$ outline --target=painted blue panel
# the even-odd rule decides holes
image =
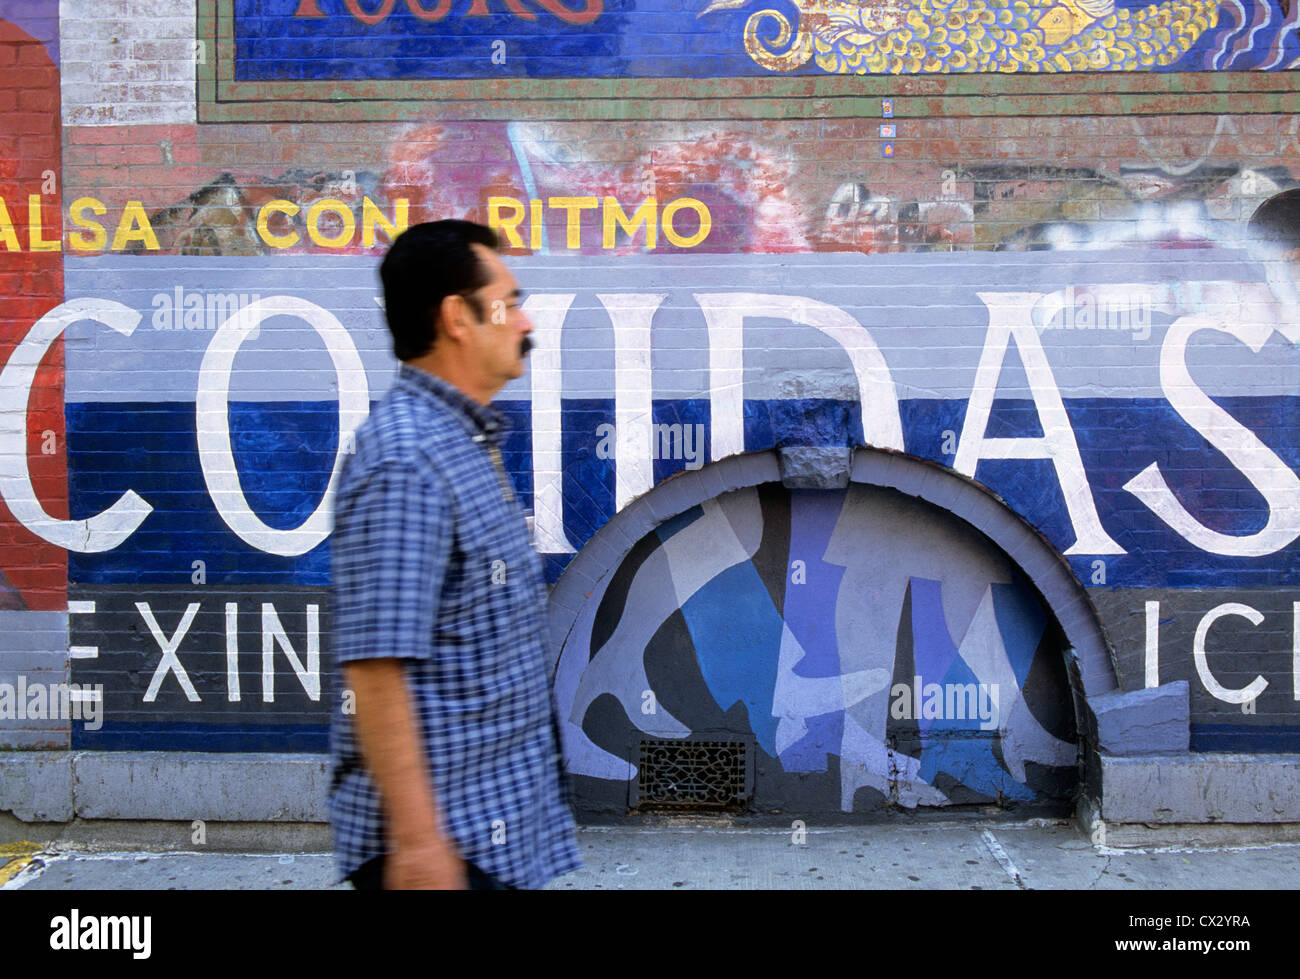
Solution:
[[[562,402],[563,524],[569,541],[577,551],[615,512],[615,478],[613,458],[601,458],[597,453],[599,442],[598,429],[602,424],[614,425],[614,399],[567,399]]]
[[[924,744],[919,775],[933,785],[941,772],[985,796],[1029,800],[1035,794],[997,763],[994,753],[995,736],[980,730],[980,717],[941,716],[934,718],[919,717],[916,721]],[[945,617],[942,602],[942,582],[912,577],[912,625],[915,669],[923,684],[980,686],[979,678],[960,656]],[[999,600],[1016,602],[1013,609],[997,615],[999,631],[1018,683],[1022,685],[1037,642],[1037,634],[1026,644],[1036,604],[1023,588],[994,584],[995,611],[999,606]],[[1015,616],[1030,617],[1030,627],[1026,628]],[[1036,615],[1041,635],[1042,612]]]
[[[70,508],[72,518],[84,518],[108,508],[122,493],[133,489],[155,508],[138,529],[114,550],[93,554],[69,552],[70,583],[191,583],[193,561],[203,560],[208,583],[328,584],[328,541],[297,559],[264,553],[240,540],[221,519],[207,491],[199,463],[193,404],[167,403],[66,404]],[[229,412],[232,448],[248,503],[267,525],[279,528],[296,527],[316,508],[327,483],[337,443],[337,406],[333,403],[231,403]]]
[[[959,656],[957,648],[951,637],[944,613],[942,601],[942,582],[914,577],[910,581],[912,604],[913,661],[916,675],[920,677],[923,684],[934,683],[942,684]],[[922,731],[927,730],[934,721],[918,717],[917,722]]]
[[[769,74],[744,51],[744,27],[753,10],[720,10],[698,19],[706,0],[684,7],[680,0],[570,0],[562,5],[573,13],[599,9],[599,14],[589,24],[569,23],[534,0],[522,0],[522,9],[536,16],[530,20],[512,14],[504,0],[487,0],[488,16],[467,16],[473,0],[450,0],[448,15],[435,22],[422,22],[399,0],[381,23],[367,26],[347,11],[342,0],[319,0],[320,18],[294,18],[300,0],[235,0],[235,79],[248,80],[511,78],[731,77]],[[798,18],[795,7],[783,0],[765,4],[783,10],[792,22]],[[362,1],[359,9],[367,13],[383,9],[379,3]],[[795,73],[821,73],[810,61]],[[506,44],[494,60],[493,41]],[[421,0],[424,9],[436,9],[435,0]]]
[[[994,583],[992,587],[995,614],[1007,657],[1019,686],[1024,686],[1032,665],[1034,657],[1047,624],[1046,616],[1040,603],[1033,598],[1030,591],[1023,584],[1013,585]]]
[[[210,582],[328,584],[328,541],[300,558],[279,558],[256,550],[237,538],[219,518],[199,470],[192,404],[154,403],[68,404],[70,508],[76,519],[100,512],[132,488],[156,509],[121,546],[103,554],[69,554],[71,582],[189,582],[193,560],[204,560]],[[1125,490],[1124,483],[1155,461],[1193,514],[1214,530],[1242,535],[1259,530],[1268,518],[1263,499],[1241,473],[1161,399],[1070,399],[1066,405],[1102,524],[1128,554],[1106,556],[1106,582],[1121,587],[1252,587],[1300,584],[1296,545],[1262,558],[1228,558],[1203,552],[1182,539]],[[297,526],[316,506],[327,482],[336,442],[337,411],[334,402],[231,402],[232,444],[248,501],[264,521],[277,529]],[[577,549],[614,514],[614,460],[598,456],[599,426],[614,423],[613,399],[563,400],[563,522],[569,540]],[[808,399],[744,402],[746,449],[753,451],[789,444],[851,444],[860,437],[860,415],[856,402]],[[980,463],[975,476],[1064,551],[1076,540],[1052,464],[1046,460],[989,460]],[[945,464],[964,420],[965,402],[951,400],[910,400],[900,406],[907,452]],[[1217,399],[1294,470],[1300,470],[1300,444],[1295,443],[1300,397]],[[533,505],[531,409],[527,402],[499,402],[512,424],[503,456],[525,506]],[[1041,431],[1030,401],[998,401],[999,437],[1031,436]],[[656,423],[704,425],[707,460],[708,404],[698,399],[655,402]],[[654,461],[657,481],[687,467],[684,458]],[[1093,555],[1071,558],[1080,581],[1090,581]],[[568,556],[548,561],[548,580],[555,581]]]
[[[86,731],[81,723],[73,723],[72,748],[85,750],[193,751],[216,752],[242,751],[249,752],[298,752],[323,753],[328,751],[329,725],[190,724],[169,722],[133,722],[114,724],[106,720],[98,731]]]
[[[1255,587],[1300,584],[1300,561],[1295,560],[1297,544],[1262,558],[1231,558],[1202,552],[1176,534],[1122,486],[1154,461],[1192,514],[1220,533],[1246,534],[1259,530],[1268,518],[1263,499],[1231,464],[1161,398],[1066,399],[1066,408],[1103,527],[1129,553],[1105,557],[1107,582],[1121,587]],[[1050,461],[983,460],[974,475],[1044,534],[1058,550],[1067,550],[1076,538]],[[1300,471],[1300,444],[1294,438],[1300,421],[1300,397],[1220,397],[1214,400],[1254,433],[1291,469]],[[951,466],[955,456],[943,453],[946,430],[959,435],[964,421],[966,402],[904,401],[900,406],[907,452]],[[1042,435],[1030,401],[1009,399],[995,403],[997,410],[991,416],[989,438]],[[1080,581],[1088,582],[1094,555],[1070,558]],[[1001,414],[997,430],[991,420]]]
[[[533,506],[534,494],[532,463],[531,405],[527,402],[503,401],[492,402],[508,419],[510,427],[501,446],[502,461],[507,472],[510,476],[517,496],[525,507],[531,510]]]
[[[69,581],[76,583],[190,583],[194,561],[203,560],[208,584],[272,582],[321,586],[329,583],[329,540],[299,558],[283,558],[252,548],[225,526],[208,493],[199,464],[193,404],[167,403],[67,404],[70,516],[79,519],[103,511],[129,489],[138,493],[155,509],[126,541],[111,551],[93,554],[69,552]],[[337,441],[337,404],[333,402],[231,402],[229,412],[232,450],[240,473],[242,489],[251,508],[268,526],[284,530],[300,525],[319,504],[333,466]],[[527,403],[498,402],[512,426],[503,445],[503,460],[524,506],[532,506],[531,408]]]
[[[805,490],[791,492],[790,562],[803,561],[804,580],[801,584],[793,583],[793,574],[787,575],[783,611],[786,624],[807,655],[792,667],[796,676],[811,677],[841,676],[842,671],[837,646],[835,607],[846,568],[824,560],[840,515],[839,510],[826,502],[842,499],[842,492],[837,490],[818,491]]]
[[[1211,752],[1290,753],[1300,751],[1300,725],[1190,724],[1190,747],[1193,752]]]
[[[653,479],[656,484],[671,476],[688,469],[697,469],[710,460],[711,441],[709,437],[710,408],[707,399],[681,399],[677,400],[655,400],[652,404],[652,422],[659,426],[682,426],[682,440],[679,444],[673,437],[669,441],[669,448],[676,448],[680,445],[683,452],[667,454],[663,452],[663,441],[655,431],[656,455],[653,464]],[[687,438],[685,426],[700,426],[692,431],[703,436],[692,441]],[[686,458],[684,452],[689,449],[693,454],[691,458]]]

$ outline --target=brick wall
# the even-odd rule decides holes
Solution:
[[[20,524],[11,508],[18,497],[38,502],[42,511],[60,519],[68,516],[66,441],[63,408],[64,351],[60,341],[27,362],[28,382],[16,382],[11,368],[20,345],[40,319],[63,300],[63,264],[58,248],[61,226],[60,199],[64,189],[60,153],[58,73],[49,46],[57,46],[57,23],[51,18],[36,18],[26,24],[0,23],[0,99],[6,123],[6,150],[0,169],[0,190],[10,217],[5,254],[0,270],[4,298],[0,304],[0,350],[8,365],[0,385],[5,387],[3,469],[6,485],[6,506],[0,509],[0,617],[5,619],[0,642],[0,682],[16,693],[19,682],[57,685],[68,681],[66,551],[32,535]],[[70,732],[69,720],[44,717],[17,717],[13,707],[4,723],[4,742],[21,748],[67,745]],[[21,388],[24,398],[18,402],[11,392]]]
[[[41,366],[24,425],[35,495],[52,521],[9,514],[0,529],[0,566],[13,589],[10,669],[56,669],[105,692],[103,723],[45,724],[54,739],[84,747],[321,750],[328,699],[312,699],[290,660],[318,642],[328,671],[328,540],[295,551],[288,533],[320,509],[337,456],[342,365],[356,351],[368,400],[380,397],[393,375],[374,268],[394,224],[463,215],[501,226],[540,339],[528,374],[499,395],[517,425],[505,456],[522,497],[534,509],[551,582],[605,520],[689,462],[646,456],[660,425],[704,425],[704,461],[787,444],[882,444],[971,474],[1049,538],[1097,603],[1124,687],[1191,680],[1194,747],[1289,751],[1296,745],[1300,506],[1293,274],[1246,239],[1246,222],[1263,201],[1298,184],[1297,100],[1283,69],[1297,57],[1283,10],[1262,6],[1250,42],[1215,5],[1173,71],[840,76],[820,39],[793,72],[773,72],[744,40],[751,10],[696,15],[642,4],[627,19],[572,24],[544,3],[530,22],[501,11],[480,22],[458,8],[434,24],[398,10],[374,30],[326,0],[317,19],[290,4],[62,0],[57,34],[36,42],[13,20],[0,44],[0,103],[10,124],[2,188],[20,249],[0,255],[6,352],[61,300],[84,302]],[[293,297],[300,315],[276,318],[224,368],[208,352],[228,313],[273,296]],[[40,197],[45,228],[64,227],[59,251],[30,250],[27,202],[49,170],[57,189]],[[244,501],[215,498],[227,430]],[[263,699],[262,634],[274,635],[275,699]],[[1091,51],[1124,41],[1102,20]],[[218,393],[229,404],[224,420],[196,406]],[[1169,488],[1132,482],[1153,463]],[[599,450],[604,425],[620,428],[612,454]],[[23,391],[9,389],[4,412],[21,416]],[[743,356],[726,331],[743,322]],[[1207,414],[1198,391],[1228,412]],[[1170,15],[1192,34],[1193,14]]]

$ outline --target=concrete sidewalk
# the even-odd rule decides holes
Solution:
[[[554,890],[747,889],[933,889],[984,890],[1045,889],[1098,890],[1293,888],[1300,877],[1300,843],[1212,848],[1159,847],[1120,849],[1095,846],[1067,820],[1043,819],[1018,822],[982,821],[879,824],[802,829],[727,826],[714,821],[671,820],[657,825],[584,827],[579,836],[586,867],[549,885]],[[331,857],[323,853],[260,853],[107,851],[87,844],[31,844],[0,847],[0,886],[4,889],[99,890],[162,889],[327,889],[335,886]]]

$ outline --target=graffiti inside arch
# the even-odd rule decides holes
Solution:
[[[1076,735],[1060,635],[1053,618],[1013,563],[983,536],[944,511],[891,490],[854,484],[846,491],[791,490],[769,484],[727,493],[664,522],[634,546],[592,592],[561,654],[556,680],[570,771],[576,777],[582,805],[613,809],[627,800],[641,740],[699,737],[753,738],[756,761],[753,807],[778,810],[795,799],[828,812],[983,803],[1049,805],[1067,800],[1075,782]]]

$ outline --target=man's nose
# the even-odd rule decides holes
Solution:
[[[521,311],[519,315],[522,321],[520,329],[521,335],[520,346],[522,355],[527,355],[535,345],[531,335],[533,331],[533,324],[526,314]]]

